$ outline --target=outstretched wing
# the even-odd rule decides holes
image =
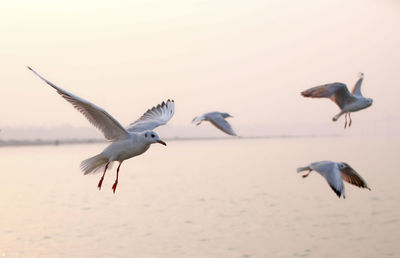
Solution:
[[[163,102],[162,103],[157,105],[157,106],[147,110],[139,119],[132,123],[127,127],[127,132],[139,132],[147,130],[152,130],[157,127],[165,124],[171,119],[174,114],[174,110],[175,106],[174,100],[169,100],[168,98],[167,103]]]
[[[235,136],[236,136],[236,134],[229,123],[220,115],[216,116],[214,116],[208,117],[208,120],[215,126],[224,132],[230,135]]]
[[[361,188],[366,188],[369,190],[371,190],[368,186],[364,179],[352,168],[348,165],[347,166],[345,169],[342,169],[340,170],[342,178],[347,182]]]
[[[364,78],[364,74],[362,73],[360,73],[360,77],[357,81],[352,90],[352,94],[359,96],[362,96],[361,90],[361,86]]]
[[[61,96],[69,102],[89,120],[89,122],[93,125],[103,133],[106,139],[113,141],[120,139],[126,138],[129,134],[122,126],[122,125],[103,109],[95,105],[60,88],[40,75],[38,73],[28,66],[31,71],[41,79],[56,90]]]
[[[325,178],[332,190],[336,193],[339,198],[342,196],[345,198],[345,193],[343,181],[338,167],[336,163],[330,162],[332,163],[327,163],[323,165],[316,168],[315,167],[315,171],[316,171]]]
[[[304,97],[319,98],[329,98],[338,105],[341,109],[348,103],[350,103],[356,100],[354,96],[350,93],[345,84],[336,82],[332,83],[314,87],[309,89],[302,92],[301,93]]]

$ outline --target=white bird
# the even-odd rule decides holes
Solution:
[[[229,123],[224,119],[232,116],[228,113],[214,112],[210,112],[194,118],[192,122],[197,124],[195,125],[200,125],[202,121],[208,121],[214,125],[216,127],[226,133],[233,136],[236,136],[236,134]]]
[[[357,186],[361,188],[366,188],[371,191],[367,184],[361,176],[351,167],[347,163],[341,162],[323,161],[315,162],[305,167],[299,167],[297,170],[298,173],[303,171],[307,171],[309,172],[301,177],[305,178],[314,170],[325,178],[332,189],[338,196],[340,198],[342,195],[345,199],[345,191],[343,181],[344,180],[347,182]]]
[[[110,164],[114,161],[120,162],[117,169],[116,180],[112,187],[114,194],[118,183],[119,170],[123,161],[143,153],[149,148],[152,143],[158,143],[166,145],[153,130],[155,128],[168,122],[174,114],[174,109],[175,105],[173,100],[169,100],[148,110],[137,120],[125,128],[109,114],[103,109],[95,105],[60,88],[40,75],[30,67],[28,67],[31,71],[57,91],[61,96],[69,102],[88,119],[90,123],[100,130],[108,141],[112,143],[99,154],[83,161],[80,166],[85,175],[91,173],[98,171],[104,167],[104,172],[98,184],[99,191],[101,189],[102,183],[106,172]]]
[[[366,98],[362,96],[361,89],[361,85],[364,77],[364,73],[360,73],[360,77],[353,88],[352,92],[350,93],[346,85],[342,83],[337,82],[314,87],[300,93],[305,97],[320,98],[329,98],[339,106],[341,110],[339,113],[332,118],[333,121],[337,121],[341,115],[345,114],[345,122],[344,129],[347,125],[347,116],[349,116],[349,128],[352,122],[350,114],[351,112],[355,112],[367,108],[372,105],[373,101],[371,98]]]

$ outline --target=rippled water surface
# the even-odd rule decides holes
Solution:
[[[0,147],[2,168],[0,184],[0,256],[17,257],[219,257],[400,257],[400,193],[399,186],[400,172],[398,166],[400,141],[384,138],[371,140],[338,137],[328,138],[233,139],[198,141],[169,141],[168,146],[154,145],[143,155],[122,163],[119,184],[115,195],[110,188],[114,182],[116,165],[107,173],[101,192],[96,189],[101,174],[83,176],[79,170],[80,161],[101,151],[106,144],[48,146],[34,147]],[[296,172],[296,168],[314,161],[327,160],[346,161],[361,174],[371,187],[370,191],[346,184],[347,199],[338,199],[322,177],[315,173],[304,179]]]

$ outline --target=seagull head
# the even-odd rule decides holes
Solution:
[[[221,113],[222,117],[225,118],[230,117],[234,117],[228,113]]]
[[[350,167],[347,163],[343,162],[339,162],[338,164],[339,170],[343,170],[349,168]]]
[[[367,102],[368,106],[371,106],[373,102],[373,99],[371,98],[367,98]]]
[[[338,164],[337,162],[339,170],[343,172],[343,171],[347,171],[347,173],[353,173],[357,174],[357,173],[351,166],[344,162],[339,162]]]
[[[160,139],[160,138],[156,132],[149,130],[142,133],[142,134],[147,142],[151,144],[154,143],[159,143],[166,146],[166,143]]]

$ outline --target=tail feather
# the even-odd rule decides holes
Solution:
[[[301,167],[297,168],[297,173],[304,171],[310,170],[309,166],[305,166],[307,167]]]
[[[204,117],[202,116],[199,116],[195,117],[192,121],[192,123],[196,123],[196,125],[200,125],[201,123],[204,119]]]
[[[98,171],[106,165],[108,161],[109,161],[107,157],[106,157],[101,153],[97,155],[87,159],[81,162],[80,167],[84,173],[85,175],[90,173],[94,173]]]

